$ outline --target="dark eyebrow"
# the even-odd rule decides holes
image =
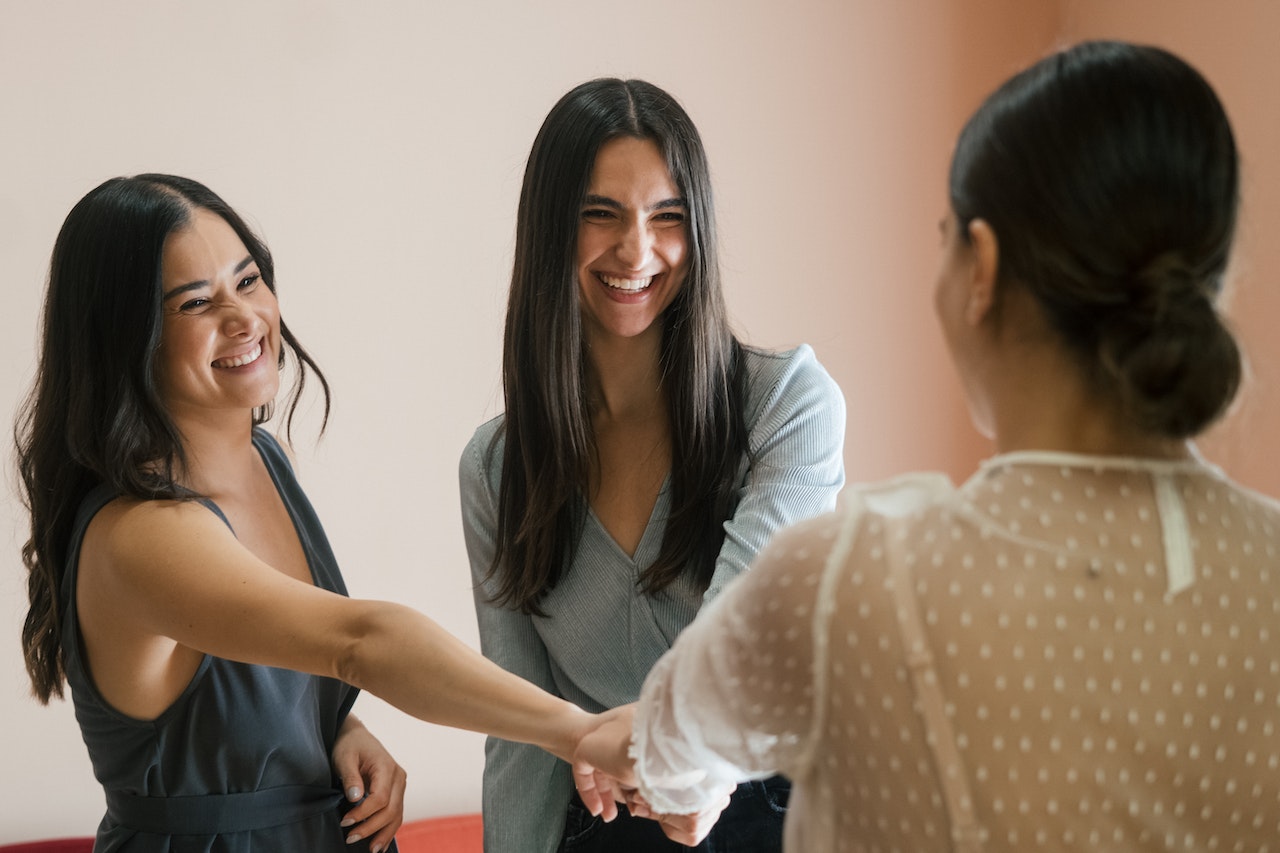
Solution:
[[[623,204],[611,198],[592,194],[584,196],[583,206],[600,206],[618,210],[623,209]],[[687,201],[683,198],[669,198],[661,201],[652,206],[651,210],[658,210],[676,207],[687,207]]]
[[[583,206],[602,206],[618,210],[622,210],[622,205],[617,201],[608,197],[591,194],[587,194],[584,199]]]
[[[208,286],[209,280],[196,280],[173,288],[163,295],[162,301],[167,301],[177,295]],[[242,272],[245,268],[254,263],[252,255],[248,255],[236,265],[232,271],[233,275]]]

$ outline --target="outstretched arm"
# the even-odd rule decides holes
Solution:
[[[115,501],[105,508],[93,522],[81,560],[80,607],[91,666],[123,653],[126,675],[114,689],[124,697],[163,694],[189,679],[190,660],[203,654],[338,678],[371,692],[413,716],[439,724],[489,733],[541,747],[569,759],[580,734],[589,729],[592,716],[501,669],[420,613],[396,603],[350,599],[292,579],[256,558],[217,517],[197,503]],[[96,642],[111,630],[110,642]]]

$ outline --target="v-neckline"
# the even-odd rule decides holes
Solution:
[[[656,496],[643,532],[637,543],[634,553],[629,555],[597,515],[588,500],[587,505],[587,514],[589,518],[614,550],[629,563],[634,567],[639,565],[641,556],[645,551],[652,534],[655,518],[669,488],[670,471],[664,477]]]

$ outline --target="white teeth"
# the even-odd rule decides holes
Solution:
[[[631,280],[613,277],[605,275],[601,275],[601,280],[609,287],[629,292],[636,292],[647,288],[653,280],[652,276],[642,279]]]
[[[218,360],[213,363],[214,368],[230,368],[239,367],[251,363],[259,358],[262,352],[261,342],[249,352],[237,357]]]

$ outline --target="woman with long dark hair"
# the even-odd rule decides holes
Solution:
[[[621,718],[587,741],[580,755],[634,783],[655,810],[697,812],[733,780],[781,771],[795,782],[786,840],[796,851],[1265,850],[1274,846],[1280,821],[1280,592],[1275,575],[1280,543],[1280,503],[1242,488],[1200,457],[1191,440],[1224,413],[1241,383],[1241,353],[1216,306],[1235,233],[1239,191],[1238,153],[1224,108],[1205,79],[1180,58],[1156,47],[1093,41],[1050,56],[1001,85],[966,124],[955,149],[934,303],[978,428],[994,438],[998,453],[959,489],[941,475],[919,475],[848,492],[841,510],[779,534],[747,576],[686,632],[648,678],[632,724]]]
[[[709,170],[698,131],[674,97],[647,82],[599,78],[572,89],[552,108],[535,140],[524,175],[504,342],[505,413],[478,429],[460,461],[462,501],[483,652],[500,665],[585,708],[600,710],[633,701],[649,668],[709,601],[742,572],[775,529],[833,507],[843,476],[844,403],[840,391],[806,346],[779,354],[744,347],[729,329],[721,284]],[[658,824],[623,817],[608,828],[597,823],[574,797],[568,765],[495,737],[487,745],[484,806],[488,851],[654,850],[666,843]],[[715,850],[777,850],[787,793],[785,779],[742,785],[715,831]]]
[[[499,669],[415,611],[391,603],[348,599],[333,553],[279,442],[259,425],[270,416],[286,357],[297,363],[287,422],[309,375],[320,381],[328,413],[328,385],[280,316],[271,254],[234,211],[206,187],[188,179],[153,174],[109,180],[86,195],[69,213],[52,252],[38,376],[17,424],[18,462],[32,526],[24,551],[30,603],[22,641],[35,696],[46,703],[69,683],[76,715],[107,805],[95,850],[326,851],[390,849],[403,815],[404,772],[349,711],[360,687],[419,718],[542,745],[565,757],[593,717]]]

